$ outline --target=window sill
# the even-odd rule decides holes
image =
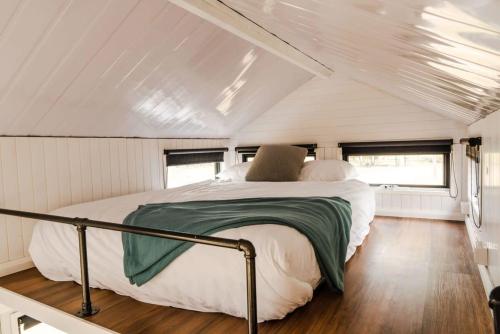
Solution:
[[[407,187],[385,188],[381,186],[370,186],[374,191],[378,193],[389,193],[408,194],[412,195],[421,194],[426,194],[430,195],[437,196],[449,197],[449,188],[429,188]]]

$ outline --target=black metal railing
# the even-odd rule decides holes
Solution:
[[[91,300],[89,282],[87,253],[86,236],[86,229],[89,227],[123,232],[196,243],[219,247],[236,249],[244,253],[246,264],[247,309],[248,325],[248,333],[254,334],[257,333],[257,301],[256,292],[255,249],[253,245],[250,241],[242,239],[238,240],[199,235],[132,226],[87,219],[88,218],[74,218],[23,211],[4,209],[0,209],[0,214],[73,225],[78,229],[79,241],[82,294],[82,309],[76,314],[81,317],[87,317],[95,314],[100,310],[93,306]]]
[[[492,309],[494,318],[493,317],[494,323],[494,328],[495,334],[500,334],[500,286],[496,286],[490,293],[489,298],[489,307]]]

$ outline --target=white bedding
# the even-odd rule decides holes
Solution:
[[[141,287],[130,284],[123,272],[123,251],[120,233],[90,228],[87,233],[90,280],[91,287],[105,288],[144,302],[208,312],[222,312],[240,317],[246,317],[246,291],[244,258],[239,251],[196,244],[179,257],[160,273]],[[293,182],[271,183],[266,182],[238,183],[204,182],[174,189],[141,193],[86,203],[58,209],[53,214],[74,217],[81,217],[119,223],[140,204],[196,200],[207,200],[260,197],[295,196],[339,196],[351,202],[352,210],[352,225],[347,256],[348,260],[369,232],[369,225],[373,218],[375,206],[374,195],[368,185],[356,180],[338,182]],[[313,249],[307,238],[292,228],[278,225],[260,225],[242,227],[219,232],[214,236],[237,239],[247,239],[253,242],[256,250],[258,321],[282,318],[288,313],[311,300],[314,290],[321,278]],[[80,282],[79,254],[76,228],[67,225],[43,222],[35,226],[30,248],[32,259],[42,274],[51,280]]]

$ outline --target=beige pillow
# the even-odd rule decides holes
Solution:
[[[297,181],[306,156],[308,152],[306,148],[294,146],[272,145],[264,145],[259,148],[249,170],[246,175],[246,181],[270,181],[274,182]]]

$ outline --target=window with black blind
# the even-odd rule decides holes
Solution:
[[[235,150],[238,156],[240,162],[248,162],[253,160],[256,154],[258,149],[261,146],[242,146],[240,147],[236,147]],[[316,155],[315,151],[317,147],[317,144],[297,144],[291,146],[296,146],[305,148],[309,149],[305,160],[306,161],[316,160]]]
[[[452,139],[442,140],[396,141],[340,143],[343,159],[354,165],[360,173],[360,179],[373,185],[394,185],[412,187],[425,187],[448,188],[450,183],[450,164],[451,148],[453,143]]]
[[[167,188],[173,188],[198,182],[215,179],[216,174],[220,172],[220,165],[224,160],[224,152],[228,152],[228,148],[210,148],[208,149],[191,149],[165,150],[167,171]]]

